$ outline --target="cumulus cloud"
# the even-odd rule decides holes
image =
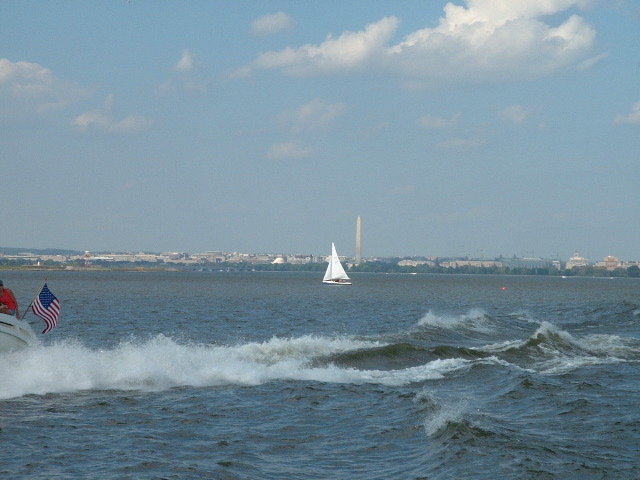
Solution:
[[[561,12],[569,8],[582,6],[583,2],[579,0],[523,0],[516,2],[505,0],[467,0],[467,8],[449,3],[445,7],[445,16],[441,18],[438,27],[422,29],[407,35],[402,42],[390,48],[389,61],[408,75],[428,80],[463,79],[467,81],[488,81],[500,79],[517,78],[548,74],[582,59],[592,48],[595,38],[595,32],[580,16],[572,15],[557,27],[545,24],[541,18]]]
[[[544,22],[552,16],[556,17],[569,9],[586,7],[590,0],[466,0],[465,7],[448,2],[437,26],[418,30],[407,35],[398,43],[390,44],[400,21],[395,17],[386,17],[356,32],[345,32],[336,38],[330,35],[323,43],[261,53],[251,65],[242,69],[245,76],[254,70],[277,69],[288,75],[308,75],[346,73],[367,69],[402,75],[406,80],[424,84],[435,84],[454,81],[463,82],[494,81],[544,75],[569,66],[575,67],[591,53],[595,40],[595,30],[576,14],[567,15],[557,26]],[[587,68],[603,57],[592,57],[592,61],[582,63],[580,68]]]
[[[294,160],[306,158],[313,154],[313,150],[302,146],[297,142],[283,142],[272,145],[267,152],[267,158],[272,160],[289,159],[294,159]]]
[[[632,105],[631,112],[625,115],[619,114],[614,118],[614,123],[619,124],[640,124],[640,102],[637,102]]]
[[[76,117],[70,124],[82,131],[94,130],[103,132],[124,134],[133,133],[137,133],[146,129],[151,125],[151,121],[142,116],[129,116],[119,120],[114,119],[111,115],[111,111],[114,103],[114,96],[111,94],[106,97],[103,108],[86,112]]]
[[[252,69],[281,69],[284,73],[292,75],[305,75],[329,73],[346,72],[360,69],[377,55],[381,54],[397,27],[399,21],[394,17],[386,17],[379,21],[368,25],[363,31],[355,32],[345,32],[337,38],[329,35],[325,41],[319,45],[308,44],[298,48],[289,48],[279,51],[266,52],[258,56],[252,65]]]
[[[39,114],[65,107],[84,98],[90,93],[88,89],[73,83],[65,82],[56,78],[52,71],[38,64],[24,61],[12,62],[8,59],[0,58],[0,100],[6,106],[2,110],[13,115],[23,116],[35,113]]]
[[[296,109],[282,113],[279,118],[281,122],[292,125],[292,130],[296,132],[327,127],[332,122],[346,112],[347,108],[345,104],[340,102],[334,103],[329,103],[317,98],[316,98]]]
[[[260,36],[266,36],[284,31],[290,30],[294,28],[296,24],[295,20],[284,12],[280,11],[277,13],[263,16],[257,19],[252,22],[251,31],[253,35]]]

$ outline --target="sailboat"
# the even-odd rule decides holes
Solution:
[[[330,260],[322,282],[323,284],[336,285],[351,285],[350,279],[346,273],[339,259],[334,243],[332,243],[332,252]]]

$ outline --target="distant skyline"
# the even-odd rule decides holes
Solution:
[[[7,257],[22,256],[28,254],[45,255],[41,252],[48,251],[47,255],[58,255],[57,250],[67,255],[73,251],[73,255],[87,256],[102,255],[137,255],[156,254],[167,255],[184,254],[196,258],[202,255],[217,252],[227,255],[243,255],[302,256],[327,257],[331,252],[295,251],[297,252],[276,250],[272,251],[241,251],[236,249],[226,250],[214,250],[192,251],[181,249],[162,251],[151,250],[125,251],[110,249],[91,251],[62,248],[38,248],[7,246],[0,246],[0,253]],[[605,258],[591,258],[579,252],[572,252],[566,256],[558,255],[551,257],[540,257],[533,251],[523,255],[507,255],[501,254],[493,256],[488,256],[481,252],[477,255],[468,254],[464,255],[445,255],[433,256],[425,253],[413,255],[380,255],[372,254],[359,257],[357,253],[357,241],[356,244],[356,255],[338,253],[340,257],[353,258],[356,263],[373,259],[396,258],[462,259],[466,258],[472,260],[499,260],[501,257],[505,259],[515,258],[535,258],[539,259],[567,261],[571,259],[584,259],[591,263],[602,262]],[[621,262],[640,262],[640,258],[620,258],[614,255],[609,255],[605,257],[612,257]]]
[[[49,2],[20,0],[0,2],[0,142],[2,150],[2,246],[100,251],[165,251],[326,252],[334,241],[341,255],[356,256],[356,217],[362,217],[362,256],[528,256],[568,258],[575,251],[594,261],[611,254],[623,260],[640,259],[640,3],[634,0],[524,0],[512,2],[490,0],[334,2],[260,1],[190,3],[174,1]]]

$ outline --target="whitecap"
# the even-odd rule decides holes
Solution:
[[[472,308],[467,313],[456,316],[452,315],[438,315],[430,311],[419,320],[418,326],[425,327],[423,326],[452,330],[463,328],[471,329],[477,331],[486,332],[490,330],[488,323],[488,318],[487,314],[483,309],[477,308]]]

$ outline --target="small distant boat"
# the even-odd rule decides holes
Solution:
[[[21,350],[36,343],[37,339],[30,325],[26,321],[17,319],[16,317],[5,314],[0,314],[0,353],[10,351]]]
[[[352,285],[351,280],[346,273],[339,259],[334,243],[332,243],[332,252],[330,260],[322,282],[329,285]]]

